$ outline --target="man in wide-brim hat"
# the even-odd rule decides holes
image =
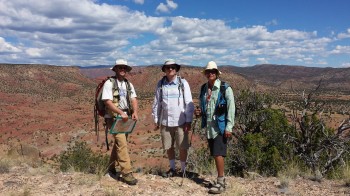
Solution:
[[[132,67],[128,65],[127,61],[123,59],[117,59],[115,63],[115,65],[110,69],[116,72],[116,69],[119,68],[125,68],[126,73],[127,72],[130,72],[132,69]]]
[[[115,61],[115,65],[111,68],[115,73],[115,77],[110,77],[104,84],[102,94],[102,99],[106,107],[107,112],[105,116],[105,122],[108,129],[109,130],[116,118],[116,116],[120,116],[124,121],[128,120],[129,116],[136,121],[138,120],[138,109],[137,96],[134,87],[125,77],[127,72],[131,71],[132,68],[130,67],[125,59],[119,59]],[[110,175],[118,177],[119,173],[121,175],[120,179],[124,182],[130,185],[136,185],[138,181],[133,175],[133,171],[129,154],[128,149],[127,134],[113,134],[114,139],[115,141],[111,152],[110,161],[108,172]]]
[[[152,109],[152,114],[156,129],[160,129],[163,148],[167,153],[169,162],[170,169],[165,174],[164,172],[163,177],[172,177],[178,175],[175,166],[175,144],[179,152],[179,156],[181,167],[181,171],[184,175],[185,170],[188,150],[189,146],[188,137],[188,132],[190,131],[194,108],[190,87],[187,81],[179,76],[177,74],[180,69],[180,65],[176,63],[174,59],[167,59],[162,66],[162,70],[166,75],[158,81],[153,104]]]

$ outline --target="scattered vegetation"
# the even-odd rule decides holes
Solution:
[[[59,163],[59,167],[61,171],[73,171],[87,173],[102,175],[104,174],[108,166],[109,158],[107,155],[97,154],[95,153],[88,147],[86,142],[80,142],[76,141],[73,146],[69,146],[69,147],[66,151],[62,152],[59,156],[55,158],[57,163]]]
[[[327,127],[324,118],[328,118],[325,112],[326,108],[325,102],[313,98],[320,86],[318,86],[315,90],[309,93],[302,92],[299,100],[289,105],[291,116],[285,110],[273,108],[275,101],[273,96],[263,93],[253,92],[249,90],[242,90],[236,94],[236,103],[237,111],[233,142],[228,142],[228,152],[225,162],[225,173],[242,176],[248,173],[257,173],[264,176],[280,176],[285,186],[288,186],[288,179],[292,179],[301,174],[311,173],[314,180],[320,180],[325,176],[329,177],[335,173],[342,173],[339,168],[343,168],[345,161],[349,159],[350,136],[348,132],[350,129],[350,119],[342,121],[337,130]],[[205,149],[200,149],[189,159],[193,159],[191,164],[191,168],[196,169],[200,172],[204,172],[210,170],[212,161]]]
[[[0,160],[0,174],[8,173],[10,170],[10,164],[8,160],[3,158],[1,159]]]

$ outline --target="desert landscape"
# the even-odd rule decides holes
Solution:
[[[0,117],[0,133],[1,155],[4,156],[11,151],[16,151],[19,156],[30,156],[48,162],[52,158],[68,148],[75,141],[86,141],[93,151],[105,154],[110,154],[105,145],[105,134],[103,128],[103,119],[100,119],[100,130],[95,133],[93,111],[95,88],[102,79],[114,73],[106,66],[92,68],[46,65],[20,64],[0,64],[0,78],[1,82],[0,91],[1,108]],[[163,75],[160,65],[134,67],[127,77],[134,85],[138,94],[139,106],[139,120],[133,133],[129,135],[129,145],[132,162],[140,182],[138,186],[132,188],[114,180],[107,178],[100,179],[98,185],[82,185],[90,188],[84,188],[84,193],[75,180],[81,178],[94,178],[78,174],[52,173],[50,177],[40,174],[28,174],[33,170],[39,170],[28,166],[19,165],[8,173],[1,175],[1,192],[11,194],[21,183],[31,187],[41,184],[37,191],[32,191],[33,195],[107,195],[101,186],[108,187],[118,187],[115,193],[129,195],[160,195],[165,191],[175,191],[174,195],[205,195],[204,181],[200,182],[189,181],[183,189],[179,189],[176,181],[181,181],[181,177],[171,181],[156,175],[144,174],[151,168],[156,167],[162,169],[167,169],[167,161],[161,147],[160,134],[154,130],[151,114],[151,106],[156,83]],[[221,79],[230,83],[234,90],[250,88],[258,91],[272,93],[286,100],[293,100],[298,98],[297,92],[313,90],[321,81],[322,85],[319,97],[325,100],[329,103],[328,111],[331,115],[328,126],[337,127],[342,120],[349,117],[350,99],[350,68],[312,68],[297,66],[256,65],[258,66],[241,68],[232,66],[223,66]],[[230,182],[233,188],[241,187],[244,195],[345,195],[350,194],[349,188],[342,186],[342,182],[325,180],[321,183],[300,178],[294,182],[288,190],[278,189],[279,180],[275,178],[265,178],[261,177],[241,178],[230,177]],[[202,68],[183,65],[179,74],[188,81],[192,90],[194,102],[198,103],[197,99],[200,85],[206,81],[201,72]],[[195,135],[193,142],[193,148],[202,144],[199,135]],[[212,180],[216,176],[204,176],[200,179]],[[111,145],[112,137],[108,136]],[[50,186],[53,192],[48,192]]]

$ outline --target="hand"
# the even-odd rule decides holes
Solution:
[[[190,122],[186,122],[184,125],[184,129],[183,127],[184,132],[188,132],[191,131],[191,123]]]
[[[158,130],[159,129],[159,125],[156,123],[154,123],[154,131]]]
[[[121,115],[123,123],[124,121],[125,123],[128,119],[128,115],[124,113],[122,114]]]
[[[232,135],[232,133],[225,130],[224,137],[226,138],[230,138]]]
[[[138,119],[138,115],[135,111],[132,115],[132,119],[135,121],[139,120]]]

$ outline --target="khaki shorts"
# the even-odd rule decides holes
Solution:
[[[176,141],[176,147],[179,149],[187,149],[189,148],[188,133],[189,132],[184,133],[183,128],[182,126],[175,127],[171,127],[161,126],[161,135],[163,147],[164,150],[167,150],[174,146],[174,145]]]

